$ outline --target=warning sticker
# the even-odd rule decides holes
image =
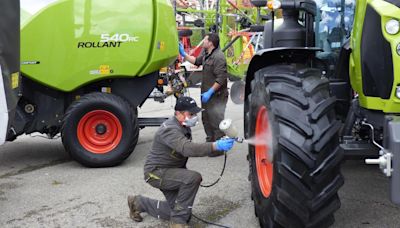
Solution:
[[[92,75],[105,75],[112,74],[113,72],[113,71],[109,65],[100,65],[98,69],[94,70],[90,70],[92,71],[88,72]]]
[[[110,66],[108,65],[101,65],[99,69],[101,75],[110,74]]]
[[[11,83],[12,89],[14,89],[18,87],[19,85],[19,72],[14,72],[16,73],[12,73],[11,78]]]

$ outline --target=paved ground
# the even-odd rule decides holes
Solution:
[[[156,127],[141,130],[138,144],[133,154],[120,166],[112,168],[88,169],[71,160],[64,150],[60,139],[49,140],[38,137],[24,136],[13,142],[0,146],[0,227],[162,227],[166,227],[168,223],[145,216],[143,223],[134,223],[129,219],[126,198],[128,194],[141,194],[162,199],[162,195],[143,181],[142,169],[145,157],[149,150]],[[347,183],[340,191],[343,206],[336,214],[336,227],[400,227],[400,208],[390,202],[387,195],[388,181],[375,166],[366,166],[359,162],[347,161],[342,168]],[[247,180],[248,172],[246,157],[246,145],[237,144],[229,154],[227,168],[221,181],[214,188],[200,189],[195,202],[194,213],[200,217],[233,227],[259,227],[257,219],[254,215],[253,203],[250,199],[250,188]],[[205,183],[213,181],[219,174],[223,163],[223,157],[217,158],[191,158],[187,167],[201,172]],[[161,116],[172,115],[173,98],[162,104],[151,102],[146,103],[139,112],[141,116]],[[232,118],[238,129],[242,132],[242,107],[229,102],[226,116]],[[194,141],[204,141],[204,135],[201,125],[194,128]],[[199,97],[198,89],[191,89],[192,96]]]

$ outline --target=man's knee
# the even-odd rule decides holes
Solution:
[[[191,176],[190,181],[191,183],[196,185],[200,185],[200,184],[202,181],[202,177],[200,173],[194,172],[193,173]]]

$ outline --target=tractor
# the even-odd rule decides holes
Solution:
[[[15,140],[19,135],[39,132],[53,138],[61,133],[63,145],[72,158],[88,167],[105,167],[118,165],[132,153],[138,141],[139,128],[160,125],[166,118],[138,118],[137,108],[141,107],[156,86],[159,78],[159,69],[172,63],[178,55],[177,34],[173,8],[169,0],[144,1],[128,0],[119,1],[103,0],[75,1],[71,0],[53,0],[41,1],[33,4],[29,1],[14,1],[8,0],[1,3],[2,11],[0,57],[3,82],[0,86],[1,111],[0,144]],[[21,20],[18,16],[21,8]],[[20,34],[14,31],[20,28]]]
[[[264,49],[256,53],[251,61],[245,78],[244,111],[244,131],[245,137],[256,143],[248,146],[249,176],[256,215],[262,227],[327,227],[334,223],[334,214],[341,206],[338,191],[345,182],[341,173],[341,164],[344,159],[349,157],[365,159],[366,164],[377,164],[390,182],[390,196],[393,203],[400,204],[400,64],[395,62],[400,61],[399,31],[400,27],[400,0],[357,0],[355,4],[354,21],[351,33],[344,23],[333,29],[329,29],[324,37],[318,32],[324,29],[316,29],[321,21],[320,9],[313,0],[284,0],[282,1],[251,1],[255,4],[267,5],[276,11],[281,11],[284,22],[279,26],[275,26],[274,19],[265,23],[264,32]],[[335,8],[341,13],[346,9],[343,1],[329,1],[343,6]],[[325,47],[329,47],[330,51],[326,51]]]

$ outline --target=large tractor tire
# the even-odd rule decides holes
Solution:
[[[340,127],[340,122],[336,120],[334,110],[335,98],[330,95],[329,88],[329,81],[322,78],[319,70],[297,65],[274,65],[257,71],[251,83],[251,93],[246,101],[245,125],[246,137],[251,139],[254,144],[249,146],[250,179],[252,187],[252,197],[255,207],[255,212],[262,227],[319,227],[327,227],[334,222],[333,213],[341,207],[337,192],[344,182],[340,169],[343,153],[339,150],[338,131]]]
[[[137,143],[139,132],[136,109],[132,109],[130,105],[123,99],[115,95],[103,93],[92,93],[84,96],[70,105],[65,115],[62,127],[62,140],[65,148],[70,153],[71,157],[83,165],[90,167],[108,167],[117,165],[124,161],[133,151]]]

